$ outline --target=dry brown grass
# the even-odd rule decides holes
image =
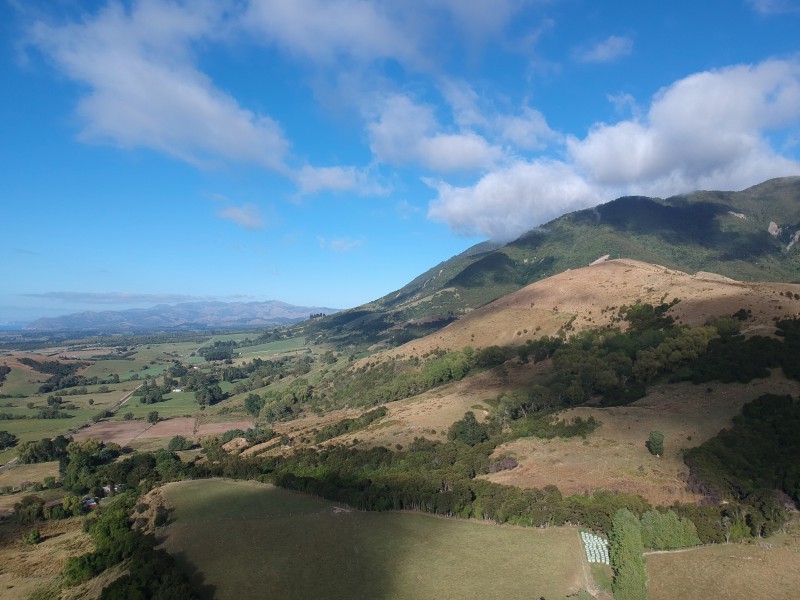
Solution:
[[[554,335],[564,324],[573,319],[572,327],[577,331],[608,325],[617,312],[604,309],[640,301],[655,304],[677,298],[682,301],[669,312],[681,323],[702,325],[710,315],[730,315],[743,307],[752,309],[753,320],[745,326],[749,332],[771,332],[773,317],[790,317],[800,315],[800,302],[779,295],[787,289],[800,294],[800,285],[781,283],[746,283],[707,273],[688,274],[663,267],[626,259],[618,259],[575,270],[569,270],[516,291],[466,315],[438,332],[390,351],[386,355],[422,355],[436,348],[449,349],[517,344],[546,335]]]
[[[43,522],[37,525],[44,540],[36,545],[26,545],[21,542],[22,534],[32,528],[32,526],[21,527],[15,523],[5,523],[0,526],[0,595],[5,600],[13,600],[25,598],[40,588],[58,589],[59,576],[69,557],[93,550],[90,535],[81,532],[82,519],[76,518],[67,520]]]
[[[521,387],[530,383],[537,374],[542,372],[544,365],[520,364],[509,363],[505,368],[482,373],[464,380],[430,390],[417,396],[385,404],[388,414],[365,429],[334,438],[323,444],[351,444],[355,438],[360,446],[380,446],[393,447],[397,444],[406,445],[416,437],[444,440],[450,426],[471,409],[481,421],[488,413],[488,406],[485,401],[496,396],[506,390]],[[288,435],[298,442],[304,436],[311,436],[312,431],[347,418],[357,417],[369,409],[348,408],[332,411],[323,415],[307,415],[300,419],[270,425],[278,433]],[[278,451],[275,440],[247,449],[243,455],[257,454],[268,450],[273,453]]]
[[[0,487],[10,486],[13,488],[19,488],[21,483],[26,482],[43,482],[46,477],[53,477],[58,478],[59,474],[59,464],[57,460],[49,462],[34,464],[19,464],[0,473]]]
[[[797,598],[800,594],[800,535],[784,535],[768,540],[769,544],[734,544],[710,546],[679,552],[649,554],[646,558],[649,596],[650,600],[672,600],[676,598],[702,598],[706,600],[788,600]]]
[[[684,489],[688,470],[682,459],[682,449],[697,446],[731,424],[731,418],[739,413],[743,404],[764,393],[793,394],[797,393],[797,382],[786,379],[782,373],[775,373],[768,379],[754,381],[748,384],[712,384],[695,386],[690,383],[658,385],[644,398],[629,406],[612,408],[582,407],[565,412],[563,418],[592,416],[603,424],[585,440],[578,438],[544,440],[533,438],[520,439],[497,448],[495,454],[512,454],[521,463],[517,468],[487,476],[491,481],[523,487],[540,488],[553,483],[565,494],[588,492],[599,488],[640,494],[654,504],[670,505],[676,501],[691,502],[700,498]],[[650,454],[645,445],[649,431],[660,430],[665,434],[665,454],[658,458]]]

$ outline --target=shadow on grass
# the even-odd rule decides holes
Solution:
[[[400,558],[385,552],[375,554],[370,532],[362,525],[359,513],[336,507],[331,503],[286,490],[264,487],[259,494],[248,494],[247,484],[240,483],[222,491],[212,489],[207,497],[199,499],[209,491],[199,488],[194,498],[179,499],[176,522],[171,526],[168,546],[181,569],[188,575],[203,600],[214,598],[243,600],[278,596],[284,600],[309,598],[378,600],[392,598],[393,561]],[[180,511],[183,501],[194,503],[190,513]]]
[[[216,592],[216,587],[206,582],[204,574],[194,565],[184,552],[180,552],[172,555],[178,565],[190,581],[194,589],[202,600],[214,600]]]

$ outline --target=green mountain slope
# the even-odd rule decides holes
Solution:
[[[709,271],[739,280],[800,282],[800,176],[771,180],[739,192],[702,191],[670,198],[624,197],[593,208],[566,214],[502,246],[487,242],[473,247],[426,272],[396,292],[365,305],[304,326],[306,334],[335,343],[394,344],[431,332],[466,312],[538,280],[572,268],[584,267],[604,255],[636,259],[688,272]]]

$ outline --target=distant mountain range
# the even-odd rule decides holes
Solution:
[[[566,214],[504,245],[483,242],[432,268],[397,291],[375,301],[302,326],[306,333],[331,342],[350,343],[358,342],[396,344],[440,328],[457,317],[534,282],[571,269],[583,267],[602,257],[627,258],[661,265],[688,273],[707,271],[744,281],[800,282],[800,177],[788,177],[771,180],[739,192],[701,191],[665,199],[636,196],[620,198],[596,207]]]
[[[337,312],[335,308],[297,306],[278,301],[240,303],[212,302],[190,302],[173,305],[160,304],[151,308],[95,312],[89,311],[50,318],[42,318],[27,324],[24,330],[49,331],[82,331],[87,330],[113,332],[151,331],[177,329],[200,329],[282,325],[296,323],[308,318],[313,314],[331,314]]]

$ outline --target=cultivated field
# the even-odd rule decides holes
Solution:
[[[165,531],[165,547],[193,571],[201,573],[206,597],[241,600],[271,596],[288,599],[325,598],[411,599],[472,598],[562,598],[590,585],[588,568],[576,528],[526,529],[439,518],[415,513],[366,513],[351,511],[325,501],[260,484],[225,480],[206,480],[170,484],[164,488],[167,499],[174,507],[174,522]]]
[[[772,537],[763,544],[729,544],[703,547],[682,552],[652,553],[646,556],[649,600],[672,600],[678,598],[701,598],[709,600],[792,600],[798,597],[800,589],[800,533],[790,536],[784,535]]]
[[[206,436],[220,435],[231,429],[245,429],[253,427],[253,422],[247,420],[221,421],[210,423],[204,422],[196,417],[183,417],[160,421],[153,426],[146,421],[141,419],[126,421],[102,421],[80,430],[73,436],[77,440],[83,440],[93,438],[107,443],[111,442],[141,450],[150,450],[165,447],[169,440],[176,435],[181,435],[187,438],[199,440]]]

